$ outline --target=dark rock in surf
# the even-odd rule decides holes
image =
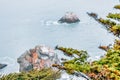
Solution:
[[[0,64],[0,69],[2,69],[8,65],[6,64]]]

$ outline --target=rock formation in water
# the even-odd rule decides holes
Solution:
[[[67,12],[58,22],[63,23],[75,23],[80,21],[76,14],[75,14],[71,12]]]
[[[0,64],[0,69],[2,69],[8,65],[6,64]]]
[[[54,50],[48,47],[44,46],[37,46],[33,49],[29,49],[31,50],[27,51],[18,58],[17,62],[19,63],[20,67],[20,71],[29,71],[33,69],[38,69],[39,70],[45,68],[51,68],[52,66],[52,64],[59,64],[60,63],[58,57],[54,51]]]

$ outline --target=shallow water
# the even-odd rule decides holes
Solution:
[[[87,15],[86,12],[94,12],[98,13],[101,17],[105,17],[109,12],[115,12],[118,10],[114,10],[113,7],[114,5],[119,4],[117,0],[66,0],[49,0],[51,1],[45,0],[0,0],[0,38],[1,36],[0,43],[0,49],[1,53],[0,54],[0,59],[1,63],[7,63],[8,65],[6,68],[0,71],[1,73],[18,72],[19,68],[18,64],[16,63],[16,59],[23,53],[27,50],[39,44],[44,44],[54,48],[56,45],[68,47],[76,48],[80,50],[87,50],[90,56],[94,57],[92,58],[98,58],[95,56],[99,56],[104,54],[105,52],[99,49],[98,48],[99,45],[107,45],[113,42],[115,38],[112,34],[108,33],[103,26],[99,24]],[[80,23],[74,24],[61,24],[57,23],[57,19],[58,21],[67,11],[71,11],[76,13],[78,15],[80,19]]]

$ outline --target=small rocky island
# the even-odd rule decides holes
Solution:
[[[76,14],[72,12],[68,12],[57,22],[64,23],[75,23],[80,22],[80,21]]]

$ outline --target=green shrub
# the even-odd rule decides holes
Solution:
[[[84,73],[90,77],[91,79],[96,80],[120,80],[120,48],[117,47],[120,47],[120,40],[116,40],[115,43],[112,48],[109,49],[104,57],[103,56],[100,60],[94,61],[90,63],[86,61],[88,57],[84,57],[85,59],[84,58],[82,62],[81,57],[72,59],[73,60],[70,60],[63,62],[63,66],[65,67],[67,72],[70,73],[72,73],[74,71],[79,71]],[[70,55],[76,54],[80,52],[81,51],[72,48],[68,48],[60,47],[60,49],[58,50],[64,51],[62,52],[67,53],[69,50]],[[73,53],[74,52],[76,53]]]
[[[115,5],[114,8],[116,9],[120,9],[120,5]]]
[[[118,13],[109,13],[107,17],[107,18],[111,18],[116,20],[120,20],[120,14]]]
[[[60,77],[60,72],[53,71],[52,69],[45,69],[41,70],[34,70],[27,72],[13,73],[7,75],[1,76],[0,80],[55,80]]]

